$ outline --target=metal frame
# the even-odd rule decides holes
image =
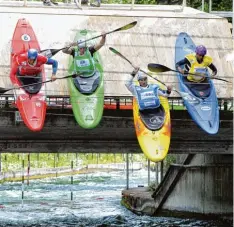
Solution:
[[[68,96],[62,96],[55,95],[57,96],[47,96],[47,100],[48,108],[57,109],[71,109],[70,97]],[[111,105],[116,108],[112,108],[114,109],[121,109],[120,105],[124,106],[128,105],[132,105],[133,101],[133,97],[131,96],[105,96],[104,101],[105,99],[105,105]],[[15,108],[17,107],[13,104],[15,103],[15,99],[13,95],[1,95],[0,98],[0,109],[11,108]],[[218,98],[218,102],[219,104],[220,110],[225,110],[232,111],[233,107],[233,98]],[[170,107],[173,110],[175,106],[183,106],[183,102],[182,98],[173,97],[169,97],[168,99]],[[232,103],[231,104],[228,109],[228,103]]]

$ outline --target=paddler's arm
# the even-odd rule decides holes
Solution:
[[[56,73],[58,68],[58,64],[57,60],[56,60],[49,58],[45,64],[50,65],[52,65],[52,74],[51,79],[52,81],[56,80]]]
[[[132,70],[131,77],[126,81],[125,85],[127,88],[132,94],[133,96],[137,95],[135,93],[135,86],[133,80],[135,76],[139,70],[140,69],[136,67],[133,71]]]
[[[217,69],[213,63],[212,63],[208,66],[212,71],[212,72],[211,76],[216,76],[217,72]]]
[[[184,70],[179,66],[182,66],[186,64],[190,65],[190,63],[187,58],[184,58],[184,59],[176,63],[176,68],[180,73],[184,75],[187,71],[188,70]]]
[[[169,97],[170,93],[171,95],[172,87],[171,86],[167,86],[167,90],[163,90],[159,88],[158,91],[158,95],[160,96],[167,97],[165,98]]]
[[[95,51],[98,51],[101,47],[105,45],[106,37],[106,35],[103,31],[102,36],[102,37],[99,43],[95,45],[94,46]]]
[[[75,43],[73,43],[65,49],[62,50],[63,53],[72,55],[72,52],[74,51],[74,47],[73,49],[72,45],[75,46],[73,44]],[[76,44],[77,46],[77,41]]]
[[[18,58],[18,56],[14,56],[15,60],[14,62],[13,60],[13,64],[14,64],[11,69],[10,74],[10,78],[12,82],[14,87],[18,87],[16,76],[18,69],[18,68],[20,64]]]

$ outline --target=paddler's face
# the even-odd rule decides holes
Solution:
[[[36,59],[28,59],[28,63],[31,65],[33,65]]]
[[[138,81],[140,86],[144,87],[148,86],[148,82],[147,77],[145,78],[139,79]]]
[[[83,47],[81,48],[79,48],[80,54],[81,55],[83,55],[85,53],[85,49],[87,48]]]
[[[202,62],[204,57],[203,55],[196,54],[196,57],[198,62]]]

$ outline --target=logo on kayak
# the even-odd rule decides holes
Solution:
[[[23,34],[21,37],[22,40],[26,42],[29,42],[31,39],[29,35],[27,34]]]
[[[155,116],[151,117],[149,121],[153,124],[159,124],[163,123],[164,118],[160,116]]]
[[[80,33],[82,35],[87,35],[87,30],[81,30]]]
[[[208,106],[203,106],[202,105],[201,110],[208,111],[212,109]]]
[[[183,49],[185,52],[192,53],[194,52],[194,50],[189,48],[190,47],[185,46],[184,48],[183,46]]]
[[[205,94],[203,93],[205,92],[201,91],[198,93],[202,96]]]

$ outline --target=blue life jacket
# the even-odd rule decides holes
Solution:
[[[159,86],[155,84],[151,84],[153,85],[150,85],[146,88],[144,88],[140,86],[135,86],[136,96],[138,103],[140,111],[141,110],[147,109],[151,109],[158,108],[160,105],[160,101],[158,96],[158,92]]]

